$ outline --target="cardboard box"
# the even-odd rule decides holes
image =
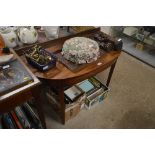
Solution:
[[[80,111],[80,105],[78,102],[77,104],[70,106],[67,108],[66,107],[65,114],[65,121],[67,121],[75,117],[76,115],[77,117],[77,115]]]
[[[67,120],[74,118],[76,115],[77,117],[77,115],[84,106],[86,98],[86,96],[84,93],[83,95],[79,97],[76,101],[72,102],[72,103],[68,100],[66,100],[66,102],[68,101],[68,104],[66,104],[65,115],[65,121],[69,121]],[[60,105],[58,99],[58,97],[52,90],[48,89],[47,88],[46,95],[49,102],[56,111],[60,112]]]
[[[103,102],[107,95],[108,90],[106,91],[102,90],[104,89],[102,88],[100,89],[91,95],[89,96],[87,96],[85,106],[88,110],[89,109],[93,107],[99,103]]]
[[[69,121],[68,120],[73,118],[78,115],[78,114],[83,107],[84,107],[86,98],[86,95],[85,94],[83,95],[78,99],[74,102],[70,104],[66,104],[65,117],[65,121]]]
[[[90,108],[98,103],[102,102],[105,98],[107,96],[108,88],[108,87],[101,83],[97,78],[93,77],[92,78],[85,80],[77,84],[77,86],[79,86],[86,94],[85,106],[87,109],[91,109]]]

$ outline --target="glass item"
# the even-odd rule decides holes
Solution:
[[[0,27],[0,33],[4,41],[6,46],[10,48],[13,48],[17,46],[17,37],[16,33],[15,33],[13,28],[11,27]]]
[[[21,42],[27,44],[31,44],[37,42],[38,38],[38,34],[36,30],[35,30],[33,26],[29,26],[25,27],[20,27],[18,30],[18,35],[19,37]]]
[[[49,39],[53,39],[58,38],[59,34],[59,26],[43,26],[42,28],[45,32],[46,37]]]
[[[1,68],[0,73],[0,96],[5,94],[16,89],[26,85],[34,80],[32,78],[31,76],[27,70],[25,68],[18,60],[14,60],[9,63],[9,65],[6,65]]]

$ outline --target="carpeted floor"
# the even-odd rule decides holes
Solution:
[[[77,117],[69,121],[64,125],[60,123],[58,118],[52,110],[49,105],[45,105],[46,120],[47,124],[47,128],[59,128],[57,129],[70,128],[86,129],[89,128],[99,128],[103,129],[105,128],[109,129],[114,128],[114,129],[121,128],[155,128],[155,69],[152,68],[127,54],[122,52],[122,54],[119,59],[116,66],[115,71],[112,78],[110,86],[110,91],[107,98],[105,99],[104,103],[96,106],[90,110],[82,110]],[[108,72],[104,72],[97,75],[102,81],[105,81]]]

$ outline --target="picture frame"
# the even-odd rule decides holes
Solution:
[[[70,88],[65,90],[64,93],[65,97],[70,101],[73,102],[77,99],[85,93],[80,89],[80,88],[75,85],[71,87]]]

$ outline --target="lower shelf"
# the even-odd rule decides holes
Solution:
[[[0,128],[9,129],[42,129],[42,126],[40,121],[36,113],[35,113],[33,108],[26,102],[27,103],[25,103],[21,106],[16,107],[15,109],[9,112],[5,113],[1,115],[0,116]]]
[[[68,94],[70,97],[73,92],[70,91],[73,90],[75,91],[76,90],[71,88],[76,87],[79,89],[83,92],[77,99],[72,102],[68,98],[66,95],[64,100],[65,105],[65,109],[61,109],[61,106],[59,102],[59,97],[57,91],[54,90],[48,86],[46,86],[44,92],[48,102],[54,110],[60,117],[62,113],[62,110],[64,114],[64,118],[65,122],[73,118],[78,115],[82,108],[90,109],[99,103],[101,103],[106,97],[109,90],[108,91],[108,87],[107,87],[94,77],[87,79],[71,87],[64,91],[66,94],[66,90],[69,94]],[[90,82],[90,86],[89,84]]]

